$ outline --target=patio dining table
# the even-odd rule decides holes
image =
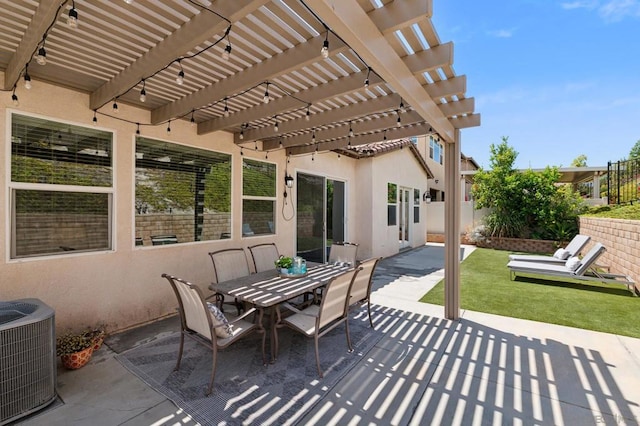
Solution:
[[[239,301],[248,303],[256,307],[259,312],[259,327],[261,331],[266,332],[262,323],[265,312],[269,314],[269,327],[271,362],[274,362],[277,356],[277,339],[275,323],[276,313],[281,303],[288,301],[326,285],[335,277],[348,270],[351,267],[328,264],[308,264],[309,268],[306,275],[299,277],[282,277],[276,269],[261,272],[238,278],[217,283],[210,284],[209,288],[215,292],[234,297]]]

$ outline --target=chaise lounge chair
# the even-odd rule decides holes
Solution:
[[[561,248],[556,251],[553,256],[533,255],[523,255],[513,254],[509,256],[509,259],[515,261],[521,261],[545,263],[552,264],[561,265],[565,264],[567,259],[571,257],[577,256],[589,241],[590,237],[585,235],[577,234],[564,249]]]
[[[596,243],[586,255],[581,259],[574,257],[569,258],[564,265],[556,265],[537,262],[521,261],[512,260],[507,265],[510,271],[510,277],[513,281],[517,275],[528,274],[542,275],[562,277],[569,279],[583,280],[588,281],[598,281],[604,283],[615,283],[624,284],[634,295],[636,294],[633,280],[629,276],[607,273],[598,271],[595,267],[595,260],[607,249],[600,243]]]

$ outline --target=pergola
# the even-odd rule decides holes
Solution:
[[[199,135],[222,130],[234,133],[235,143],[268,151],[285,150],[287,156],[339,149],[347,146],[435,133],[445,144],[446,201],[445,316],[455,320],[459,313],[459,253],[460,129],[480,125],[480,115],[474,113],[474,98],[465,98],[466,78],[453,72],[453,43],[441,43],[431,21],[433,5],[431,0],[105,0],[30,1],[0,0],[2,24],[0,28],[0,63],[5,72],[3,88],[17,100],[30,77],[91,94],[87,115],[109,115],[127,122],[127,118],[114,115],[120,102],[150,110],[149,122],[131,122],[131,126],[170,126],[173,119],[196,122]],[[46,65],[37,64],[46,56]]]

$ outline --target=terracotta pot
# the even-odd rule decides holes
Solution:
[[[90,346],[84,350],[70,354],[60,356],[64,367],[71,370],[80,368],[88,363],[91,358],[92,354],[94,350],[94,346]]]
[[[93,352],[99,350],[102,345],[105,338],[105,332],[101,330],[95,330],[84,335],[91,339],[92,339],[93,345]]]

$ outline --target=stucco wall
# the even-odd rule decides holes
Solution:
[[[603,218],[586,217],[580,216],[580,233],[592,237],[583,253],[587,251],[597,242],[602,243],[606,249],[605,253],[597,260],[598,264],[610,267],[612,273],[622,274],[630,276],[636,284],[636,288],[640,290],[640,221]]]

